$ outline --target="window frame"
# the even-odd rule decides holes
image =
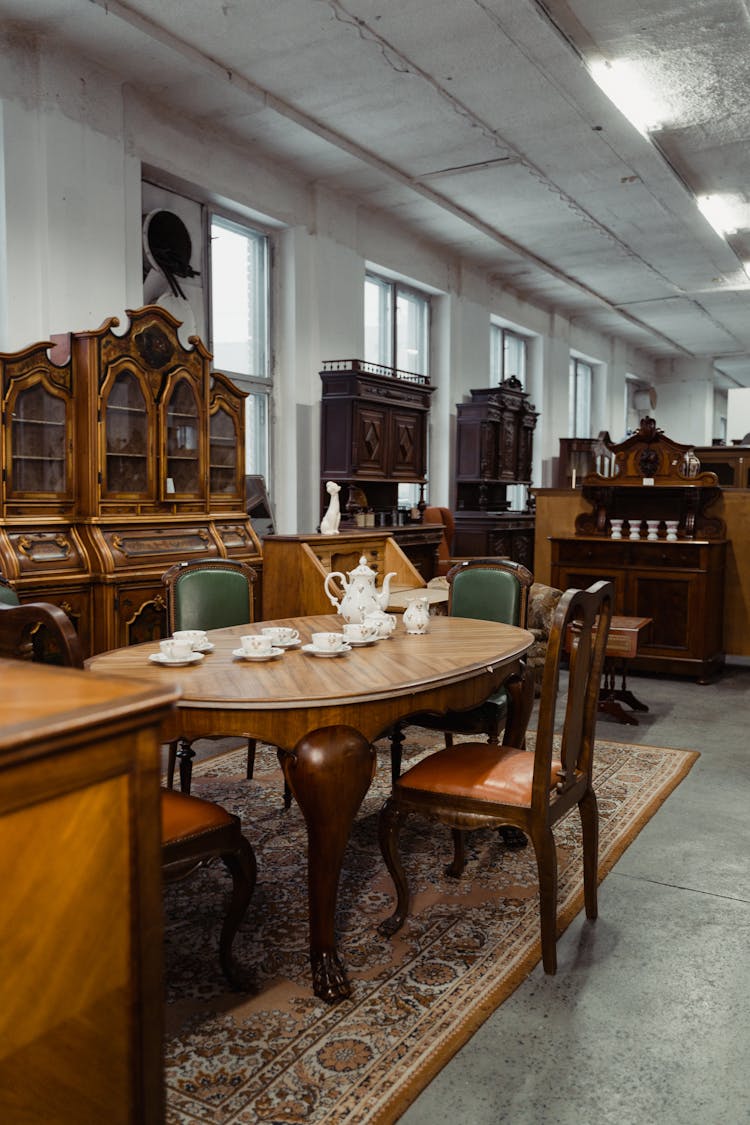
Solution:
[[[380,353],[377,360],[368,356],[365,342],[365,361],[376,363],[383,366],[430,378],[431,358],[431,341],[432,313],[431,294],[405,282],[379,274],[375,270],[367,269],[365,273],[365,287],[369,281],[376,285],[387,295],[387,315],[383,318],[386,323],[379,328],[380,346],[387,341],[388,353],[386,359]],[[423,363],[415,371],[408,367],[398,366],[396,362],[399,344],[398,317],[398,299],[402,295],[411,299],[415,299],[423,304],[425,313],[424,334],[423,346],[424,350]]]
[[[215,366],[229,377],[248,396],[245,402],[245,450],[246,474],[262,476],[270,494],[273,471],[270,427],[274,386],[274,367],[272,347],[272,288],[273,250],[272,233],[261,225],[249,221],[227,210],[209,204],[205,206],[205,232],[207,284],[206,288],[208,349],[215,355],[213,303],[215,288],[215,273],[212,241],[214,223],[244,235],[253,235],[263,244],[263,283],[264,295],[262,351],[265,371],[252,373],[240,372],[220,363]],[[266,434],[262,450],[258,451],[257,434],[262,431]]]
[[[512,376],[518,379],[522,387],[526,390],[527,378],[529,337],[515,330],[491,321],[490,326],[490,375],[491,385],[498,385]],[[523,362],[523,368],[521,372],[508,370],[507,345],[511,340],[517,342],[522,346]]]
[[[592,415],[593,385],[594,381],[595,365],[592,361],[585,358],[571,353],[569,359],[568,402],[568,438],[592,438]],[[579,387],[582,375],[586,375],[586,397],[585,410],[586,418],[585,433],[578,431],[582,405],[579,396]]]

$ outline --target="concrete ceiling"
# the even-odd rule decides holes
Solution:
[[[70,48],[122,76],[143,96],[226,133],[250,151],[278,158],[304,179],[353,196],[481,267],[520,295],[604,332],[616,333],[655,357],[711,357],[725,386],[750,386],[750,281],[742,265],[750,262],[750,14],[745,0],[385,0],[0,0],[6,31],[41,35],[63,49]],[[659,127],[644,136],[615,108],[591,77],[589,66],[599,60],[631,63],[634,84],[660,105]],[[716,233],[696,205],[696,195],[731,195],[747,215],[726,238]]]

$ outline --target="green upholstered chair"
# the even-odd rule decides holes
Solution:
[[[526,627],[529,588],[533,582],[533,574],[521,564],[502,558],[478,558],[463,561],[451,568],[447,576],[449,590],[448,615],[487,620]],[[446,747],[451,747],[453,734],[486,734],[491,743],[498,744],[500,730],[507,712],[507,693],[502,689],[482,704],[468,711],[450,711],[443,715],[419,714],[408,720],[408,724],[444,732]],[[400,726],[391,735],[392,777],[395,782],[400,774],[403,734]]]
[[[167,619],[169,635],[178,630],[196,629],[209,630],[251,623],[254,619],[253,598],[253,585],[256,580],[256,571],[241,561],[211,558],[176,563],[163,574],[162,581],[166,589]],[[173,789],[175,766],[179,759],[181,791],[190,793],[193,752],[190,740],[181,739],[170,744],[168,763],[168,788]],[[246,776],[252,779],[256,750],[256,740],[248,739]]]
[[[16,606],[20,604],[20,599],[8,581],[0,575],[0,605]]]
[[[222,970],[232,987],[242,988],[244,982],[237,970],[231,952],[232,943],[246,912],[256,882],[256,861],[252,846],[242,834],[240,819],[213,802],[161,789],[162,870],[165,883],[184,878],[200,867],[220,858],[232,878],[232,894],[223,919],[219,943],[219,957]],[[11,659],[22,659],[35,663],[44,661],[50,648],[63,666],[83,669],[83,655],[78,636],[68,616],[57,606],[45,603],[9,604],[0,597],[0,656]],[[33,644],[33,639],[41,634],[46,638],[44,648]]]
[[[161,576],[167,592],[167,618],[170,635],[177,630],[192,629],[210,630],[253,622],[253,585],[256,580],[256,572],[244,562],[225,559],[204,559],[177,563]]]

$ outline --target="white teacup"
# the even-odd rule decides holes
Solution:
[[[346,623],[343,627],[343,635],[347,641],[362,642],[371,641],[377,639],[379,635],[379,629],[375,622],[364,622],[362,623]]]
[[[173,635],[173,640],[186,640],[190,642],[192,650],[206,645],[208,641],[207,634],[204,630],[192,629],[190,630],[183,630],[175,631]]]
[[[320,651],[338,651],[345,645],[345,639],[343,634],[339,632],[318,632],[312,634],[312,643],[314,647]]]
[[[396,630],[396,619],[395,615],[379,611],[365,616],[365,623],[375,625],[378,630],[378,635],[380,639],[386,639]]]
[[[277,626],[269,626],[262,629],[263,635],[268,636],[274,645],[281,644],[291,644],[299,641],[299,631],[291,627]]]
[[[262,633],[247,635],[241,636],[240,640],[243,651],[248,655],[255,656],[270,655],[272,648],[272,638]]]
[[[192,655],[192,645],[189,639],[176,638],[165,639],[160,641],[160,649],[163,656],[168,660],[184,660],[188,658]]]

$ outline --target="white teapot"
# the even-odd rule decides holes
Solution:
[[[332,605],[336,607],[340,616],[350,623],[364,622],[366,615],[385,610],[389,602],[391,580],[397,572],[391,572],[385,576],[381,590],[376,591],[377,572],[368,567],[366,558],[362,556],[359,561],[359,566],[348,574],[348,581],[341,572],[332,572],[325,577],[324,590]],[[339,579],[345,593],[340,601],[328,587],[333,579]]]

